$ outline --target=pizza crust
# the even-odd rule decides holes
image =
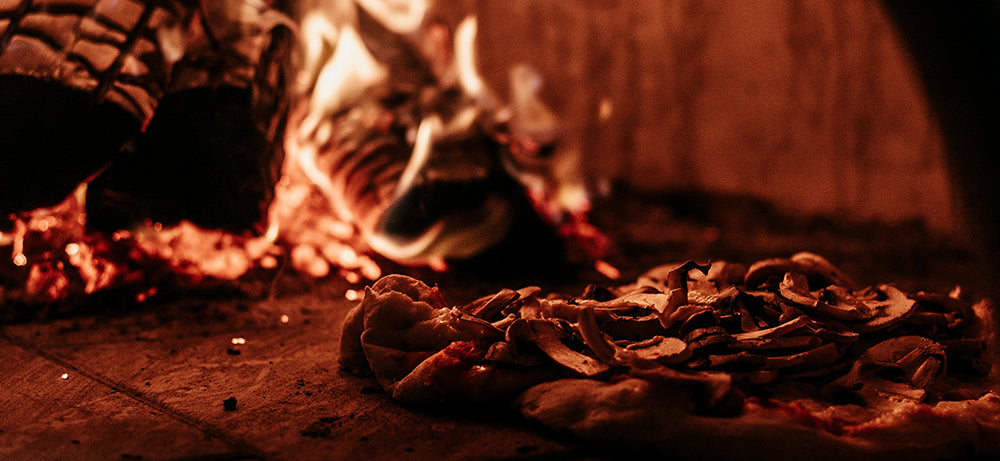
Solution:
[[[883,460],[892,459],[923,460],[965,458],[1000,452],[1000,395],[989,393],[977,400],[941,402],[934,406],[906,403],[867,421],[844,426],[829,419],[837,408],[814,413],[795,404],[765,406],[748,400],[737,416],[719,417],[692,414],[687,408],[692,397],[682,389],[635,378],[629,378],[614,383],[585,379],[566,379],[540,384],[524,392],[517,401],[524,416],[545,426],[595,443],[645,447],[683,458],[760,460],[787,459],[836,460]],[[844,431],[838,435],[830,430]]]

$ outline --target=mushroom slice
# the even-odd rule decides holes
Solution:
[[[625,347],[625,350],[635,358],[659,363],[665,365],[671,365],[680,363],[685,361],[691,357],[692,352],[686,343],[679,338],[671,337],[656,336],[640,343],[633,343]]]
[[[885,301],[873,302],[868,306],[875,309],[876,315],[864,321],[849,324],[850,328],[859,333],[867,333],[887,328],[898,324],[914,312],[917,302],[907,297],[900,289],[888,284],[882,284],[877,287],[877,291],[886,295]]]
[[[865,306],[859,303],[841,303],[830,304],[821,300],[817,293],[810,292],[806,275],[791,272],[787,272],[779,286],[781,296],[812,313],[819,314],[839,320],[857,320],[873,316],[866,307],[864,311],[859,309],[858,305]]]
[[[758,351],[779,350],[788,350],[812,348],[820,346],[823,341],[820,337],[812,335],[803,335],[799,336],[784,336],[772,338],[766,338],[737,340],[729,346],[731,349],[738,350]]]
[[[713,310],[710,306],[690,304],[687,304],[679,307],[668,315],[659,315],[659,322],[664,329],[668,329],[670,328],[679,322],[685,322],[695,316],[707,312],[712,312]]]
[[[806,327],[809,331],[825,341],[829,341],[839,343],[848,343],[857,341],[860,338],[860,334],[845,327],[833,325],[828,323],[822,323],[811,319]]]
[[[715,282],[719,289],[742,284],[748,269],[744,264],[721,261],[717,261],[712,263],[708,273],[706,276],[708,280]]]
[[[636,292],[624,295],[609,301],[598,302],[589,300],[580,302],[580,306],[587,305],[592,306],[597,314],[602,311],[613,312],[620,312],[629,310],[637,307],[663,313],[668,303],[668,295],[663,293],[646,293]]]
[[[647,271],[638,278],[638,282],[635,287],[650,287],[659,288],[661,292],[665,292],[670,289],[681,288],[685,286],[688,279],[688,273],[694,269],[699,269],[703,274],[707,275],[711,269],[711,263],[699,264],[689,259],[683,263],[677,264],[667,264],[655,267]]]
[[[742,351],[737,353],[712,355],[708,355],[709,367],[715,369],[721,369],[729,371],[749,371],[762,368],[768,363],[768,357],[762,355],[751,353],[746,351]]]
[[[798,252],[789,259],[794,263],[799,266],[799,271],[809,275],[811,279],[819,278],[824,281],[819,283],[823,286],[831,285],[838,285],[853,290],[855,286],[853,281],[847,275],[821,256],[817,254],[809,252]]]
[[[735,334],[733,337],[738,341],[765,339],[779,337],[802,328],[810,324],[813,321],[806,316],[800,316],[781,324],[770,328],[749,332]]]
[[[775,370],[760,369],[739,373],[741,372],[730,373],[734,378],[734,380],[747,382],[751,384],[767,384],[778,380],[782,376],[781,373]]]
[[[723,327],[708,327],[693,330],[686,335],[684,339],[690,349],[694,351],[702,349],[714,349],[726,346],[734,341],[733,336],[727,333]]]
[[[699,264],[690,260],[673,269],[666,273],[666,281],[667,297],[665,305],[662,308],[658,306],[656,310],[660,313],[661,324],[667,329],[671,323],[670,317],[675,311],[688,304],[688,274],[691,270],[696,269],[707,275],[710,268],[710,264]]]
[[[744,285],[749,289],[755,289],[766,283],[770,280],[777,282],[781,280],[785,273],[794,271],[799,267],[788,258],[770,258],[755,262],[747,270],[744,277]]]
[[[791,368],[819,368],[834,363],[839,357],[839,351],[834,343],[828,343],[819,347],[799,353],[786,356],[776,357],[767,357],[766,364],[766,368],[777,370]]]
[[[512,303],[520,298],[520,294],[516,291],[506,288],[494,294],[482,297],[466,305],[461,307],[461,310],[481,319],[491,319],[502,311]]]
[[[517,319],[509,326],[507,332],[507,341],[516,345],[519,342],[532,342],[546,355],[560,366],[580,376],[592,378],[610,373],[610,367],[594,358],[573,350],[561,340],[569,335],[563,329],[557,321],[551,320]]]
[[[521,350],[517,350],[508,343],[503,341],[498,341],[490,346],[486,353],[485,358],[487,361],[525,366],[539,366],[544,364],[551,363],[546,357],[537,351],[529,352]]]
[[[622,315],[611,313],[605,321],[601,324],[602,330],[614,338],[627,339],[649,338],[664,333],[665,329],[661,326],[659,315],[655,313],[650,313],[645,315],[637,316]]]
[[[584,307],[579,312],[577,324],[577,329],[586,344],[594,353],[597,358],[605,363],[612,364],[617,362],[616,346],[608,341],[599,327],[592,308],[588,307]]]
[[[703,291],[695,291],[693,290],[688,293],[688,304],[694,304],[709,305],[717,307],[721,304],[727,302],[732,302],[740,293],[739,289],[733,286],[731,286],[719,291],[710,293]]]
[[[884,368],[898,368],[902,370],[902,378],[916,387],[922,388],[929,384],[943,367],[946,357],[944,347],[935,341],[919,336],[901,336],[884,341],[873,346],[866,351],[862,358]]]
[[[613,314],[619,314],[639,309],[657,310],[666,305],[667,295],[660,293],[633,293],[607,301],[597,301],[585,299],[575,300],[527,298],[521,310],[521,316],[525,318],[557,318],[566,320],[570,322],[576,322],[581,309],[588,308],[592,309],[596,317],[603,321]]]
[[[828,384],[822,390],[823,395],[833,399],[842,399],[862,400],[867,406],[876,407],[884,404],[886,400],[908,400],[918,402],[922,401],[926,394],[924,388],[930,384],[944,366],[945,354],[944,347],[932,340],[918,336],[901,336],[883,341],[871,347],[855,361],[847,374]]]
[[[450,316],[440,316],[432,320],[435,322],[451,322],[453,327],[456,331],[463,332],[471,338],[478,338],[489,341],[498,341],[505,337],[504,331],[498,328],[491,323],[481,318],[466,314],[457,308],[450,309]]]
[[[802,274],[808,278],[810,285],[816,288],[822,288],[832,284],[842,286],[853,290],[855,285],[851,279],[822,256],[809,252],[798,252],[790,258],[771,258],[762,260],[755,263],[748,268],[744,278],[744,283],[747,288],[754,289],[766,284],[769,280],[780,281],[785,272],[794,272]]]
[[[874,309],[872,309],[866,304],[864,299],[860,298],[843,286],[835,285],[830,285],[819,291],[819,297],[820,301],[845,310],[852,310],[857,312],[861,319],[865,319],[873,317],[876,313]]]

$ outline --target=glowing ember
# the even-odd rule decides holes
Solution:
[[[621,275],[620,270],[614,266],[607,262],[602,260],[595,261],[595,269],[603,275],[612,280],[617,280]]]
[[[135,297],[136,302],[143,303],[151,297],[155,295],[158,291],[156,287],[152,287],[142,292],[138,293]]]

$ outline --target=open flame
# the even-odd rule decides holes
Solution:
[[[208,278],[234,281],[255,268],[274,269],[286,261],[297,271],[318,278],[335,275],[353,284],[380,278],[382,271],[372,253],[400,262],[444,269],[446,257],[468,257],[498,241],[509,226],[508,207],[501,194],[485,197],[481,211],[441,217],[415,235],[399,236],[388,230],[385,221],[428,181],[457,173],[441,167],[440,150],[463,150],[474,141],[502,150],[498,170],[515,179],[527,191],[539,213],[571,239],[580,239],[596,258],[605,249],[601,234],[585,223],[590,201],[574,167],[574,155],[555,155],[555,162],[539,153],[560,141],[559,119],[539,99],[541,77],[528,66],[515,66],[511,73],[512,103],[503,106],[478,72],[475,47],[478,23],[473,15],[464,19],[451,32],[446,25],[426,21],[431,5],[426,1],[336,0],[305,13],[298,28],[302,55],[284,142],[285,158],[273,200],[269,205],[266,232],[256,237],[200,228],[188,221],[168,228],[154,222],[105,236],[87,232],[84,202],[86,182],[61,204],[12,217],[13,231],[0,234],[0,245],[10,247],[11,278],[22,278],[28,299],[65,300],[77,284],[88,294],[119,284],[133,282],[155,261],[195,282]],[[494,174],[491,153],[460,152],[461,174],[479,178]],[[380,46],[396,47],[389,53],[373,50],[365,36],[361,15],[375,20],[379,26],[400,39]],[[141,301],[157,291],[144,289],[136,298]],[[392,61],[401,54],[407,59]]]
[[[366,45],[358,12],[347,2],[332,2],[328,7],[308,12],[302,21],[303,63],[299,81],[300,103],[290,118],[286,139],[285,180],[294,184],[301,177],[311,182],[306,188],[322,194],[334,219],[353,227],[351,247],[372,250],[395,261],[443,268],[445,259],[469,257],[500,240],[510,226],[508,205],[501,197],[484,198],[483,213],[473,216],[441,217],[416,235],[402,238],[383,228],[397,205],[410,194],[419,194],[418,183],[434,175],[432,158],[449,143],[472,138],[484,142],[496,142],[509,153],[499,155],[500,168],[526,188],[539,211],[549,222],[564,227],[564,233],[589,241],[582,246],[596,248],[595,255],[604,250],[599,233],[585,224],[590,202],[573,162],[577,156],[562,154],[552,159],[539,154],[542,149],[560,141],[561,121],[540,101],[541,76],[526,65],[515,66],[511,73],[513,103],[503,106],[479,73],[476,58],[477,21],[474,16],[465,17],[451,32],[446,25],[424,20],[430,6],[427,1],[382,2],[360,1],[356,4],[388,30],[402,37],[393,52],[412,55],[409,60],[382,59]],[[379,102],[380,91],[399,92],[395,96],[415,101],[430,97],[437,108],[420,107],[403,109]],[[365,155],[396,156],[379,167],[357,166],[371,162]],[[366,148],[363,142],[398,144],[383,148],[373,147],[374,154],[356,153]],[[491,168],[488,164],[472,160],[466,168]],[[275,233],[280,235],[290,227],[277,220]],[[352,183],[354,174],[366,175],[365,184]],[[380,139],[356,141],[372,133]],[[414,72],[412,61],[425,67]]]

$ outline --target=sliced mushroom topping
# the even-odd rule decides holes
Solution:
[[[806,313],[791,303],[783,301],[778,303],[778,307],[782,313],[778,316],[778,320],[783,323],[798,317],[806,316]]]
[[[633,339],[650,338],[664,333],[665,331],[660,322],[660,316],[656,313],[651,313],[640,316],[632,316],[620,315],[612,313],[608,317],[601,325],[602,330],[614,338],[629,339]]]
[[[744,351],[732,354],[708,355],[709,365],[710,368],[731,371],[748,371],[762,368],[768,363],[768,357]]]
[[[499,341],[491,345],[485,356],[486,360],[494,362],[519,365],[524,366],[540,366],[551,362],[543,355],[539,353],[516,349],[508,343],[503,341]]]
[[[926,393],[923,389],[932,382],[943,367],[945,357],[944,348],[939,344],[929,339],[917,336],[900,336],[879,343],[871,347],[855,361],[849,373],[823,387],[823,394],[831,398],[849,398],[859,399],[869,406],[878,407],[882,399],[922,401]]]
[[[760,369],[742,373],[738,372],[730,373],[733,377],[735,381],[741,381],[757,385],[770,383],[778,380],[782,375],[779,371],[775,370]]]
[[[684,338],[686,342],[690,343],[709,336],[718,336],[716,335],[726,336],[732,338],[724,328],[717,326],[700,328],[691,331]]]
[[[708,306],[696,306],[702,309],[696,309],[679,324],[677,328],[679,335],[686,335],[697,329],[713,327],[721,327],[716,310]]]
[[[564,300],[556,299],[546,299],[530,298],[525,300],[524,306],[520,310],[521,317],[528,319],[548,319],[552,318],[563,319],[570,322],[575,322],[579,309],[578,305],[571,304]]]
[[[450,313],[453,317],[452,326],[455,330],[463,332],[473,338],[477,338],[489,341],[497,341],[504,338],[504,331],[499,329],[489,322],[477,317],[463,313],[459,308],[452,308]],[[439,318],[434,321],[447,321],[447,318]]]
[[[492,295],[482,297],[466,305],[461,307],[462,310],[478,318],[489,320],[498,314],[512,303],[520,298],[520,294],[516,291],[508,289],[504,289]]]
[[[669,271],[665,277],[665,284],[667,297],[665,305],[661,309],[657,309],[661,316],[661,323],[666,329],[671,322],[668,319],[676,310],[688,304],[688,273],[695,268],[706,274],[710,268],[710,264],[700,265],[692,261],[688,261]]]
[[[882,284],[877,287],[877,291],[885,294],[886,300],[877,302],[869,302],[869,306],[876,310],[876,315],[866,321],[850,324],[850,328],[860,333],[872,332],[896,325],[913,313],[917,302],[908,298],[904,293],[894,286],[886,284]]]
[[[506,331],[510,324],[518,318],[515,314],[509,314],[503,318],[492,323],[494,327],[501,330]]]
[[[818,314],[841,320],[856,320],[873,316],[866,307],[863,313],[855,303],[830,304],[819,299],[818,293],[809,292],[809,285],[805,275],[792,272],[787,272],[779,286],[781,296],[812,313]],[[863,308],[865,305],[860,303]]]
[[[777,284],[786,272],[795,272],[806,276],[814,289],[822,288],[832,284],[841,286],[853,290],[855,285],[851,279],[844,273],[831,264],[828,260],[816,254],[808,252],[800,252],[789,258],[770,258],[759,261],[750,266],[744,277],[744,283],[747,288],[754,289],[766,284],[770,280]]]
[[[668,315],[661,315],[658,317],[661,325],[664,329],[669,329],[673,326],[679,323],[685,323],[691,318],[699,314],[712,311],[711,306],[690,304],[681,306]]]
[[[800,316],[789,321],[773,327],[750,332],[736,334],[732,336],[738,341],[763,339],[779,337],[802,328],[808,325],[812,322],[807,316]]]
[[[811,332],[825,341],[830,341],[838,343],[849,343],[857,341],[860,337],[860,333],[846,329],[845,327],[833,325],[829,323],[823,323],[816,321],[810,320],[806,328]]]
[[[749,267],[744,277],[744,285],[749,289],[756,289],[769,282],[777,283],[781,281],[785,273],[794,271],[799,267],[788,258],[770,258],[762,260],[756,262]]]
[[[785,272],[778,287],[779,291],[784,298],[798,305],[803,306],[815,307],[820,302],[809,290],[809,283],[805,275],[794,272]]]
[[[636,307],[653,310],[657,312],[664,312],[668,303],[668,295],[661,293],[639,293],[637,292],[624,295],[615,299],[603,302],[589,301],[581,302],[580,305],[589,305],[595,309],[595,313],[600,311],[611,312],[622,312]]]
[[[901,336],[883,341],[869,348],[862,356],[861,360],[876,366],[887,367],[898,367],[905,371],[905,376],[912,376],[918,367],[922,366],[926,358],[933,357],[943,361],[945,357],[944,347],[932,340],[918,336]]]
[[[821,256],[810,252],[799,252],[789,259],[799,267],[799,271],[804,273],[812,279],[821,279],[822,281],[818,283],[818,287],[821,288],[832,284],[844,287],[852,291],[855,286],[851,279],[827,260]]]
[[[793,367],[800,368],[817,368],[825,366],[835,362],[839,356],[839,352],[835,344],[831,343],[827,343],[819,347],[799,353],[780,357],[767,357],[766,367],[770,369],[780,370]]]
[[[734,313],[739,316],[740,330],[743,332],[750,332],[759,330],[767,324],[761,321],[762,325],[756,322],[753,315],[741,303],[737,305]]]
[[[605,338],[603,333],[598,326],[597,321],[592,308],[586,307],[579,311],[577,325],[577,329],[586,344],[594,353],[597,358],[605,363],[612,364],[617,362],[616,351],[616,347]]]
[[[686,288],[689,277],[689,271],[696,269],[706,276],[711,268],[711,263],[701,264],[688,260],[679,267],[668,272],[666,280],[667,286],[668,289],[681,288]]]
[[[748,269],[744,264],[722,261],[712,263],[708,273],[706,276],[708,280],[715,282],[718,288],[721,289],[742,284]]]
[[[723,327],[710,327],[693,330],[683,339],[693,351],[698,351],[703,349],[708,350],[712,350],[723,347],[733,342],[733,337],[726,332]]]
[[[666,365],[671,365],[681,363],[687,360],[691,357],[692,353],[687,344],[678,338],[672,337],[655,336],[649,340],[639,343],[632,343],[624,348],[634,357],[643,360],[655,362]]]
[[[713,293],[709,293],[704,291],[690,291],[688,294],[688,298],[687,302],[690,304],[711,305],[711,306],[718,307],[720,303],[731,302],[740,292],[738,288],[733,286],[731,286],[721,291],[717,291]]]
[[[787,350],[813,348],[821,345],[823,341],[820,337],[811,335],[805,335],[801,336],[785,336],[772,338],[768,338],[737,340],[729,346],[731,349],[738,350],[758,351],[781,350]]]
[[[865,319],[873,317],[876,312],[867,305],[862,298],[860,298],[843,286],[837,285],[830,285],[819,291],[819,296],[820,301],[843,310],[858,312],[859,318]]]
[[[597,301],[608,301],[613,299],[617,296],[611,289],[601,286],[593,284],[588,284],[579,298]]]
[[[908,373],[908,379],[911,384],[919,388],[926,388],[936,377],[944,365],[944,358],[936,357],[925,357],[915,369],[910,373]]]
[[[607,365],[594,358],[578,352],[568,347],[562,340],[569,336],[556,320],[533,320],[519,319],[512,323],[507,331],[507,341],[514,344],[525,341],[533,343],[546,355],[556,363],[569,371],[580,376],[593,378],[608,374],[611,368]]]
[[[889,284],[855,290],[851,280],[826,260],[812,253],[799,253],[791,257],[762,260],[747,268],[721,263],[702,265],[690,261],[649,271],[633,285],[605,288],[590,285],[578,299],[553,294],[540,298],[538,287],[499,291],[458,308],[448,308],[437,291],[408,278],[388,277],[366,290],[366,296],[345,322],[344,335],[354,338],[341,346],[343,357],[353,356],[364,362],[370,350],[385,356],[370,366],[373,370],[385,363],[409,370],[439,345],[458,340],[481,339],[486,361],[599,379],[627,369],[632,376],[695,395],[701,412],[738,411],[732,381],[754,384],[810,379],[827,398],[877,407],[891,400],[923,401],[927,391],[944,372],[957,377],[987,375],[990,365],[983,358],[994,356],[995,327],[986,304],[974,305],[956,295],[906,294]],[[369,304],[387,305],[375,312]]]

